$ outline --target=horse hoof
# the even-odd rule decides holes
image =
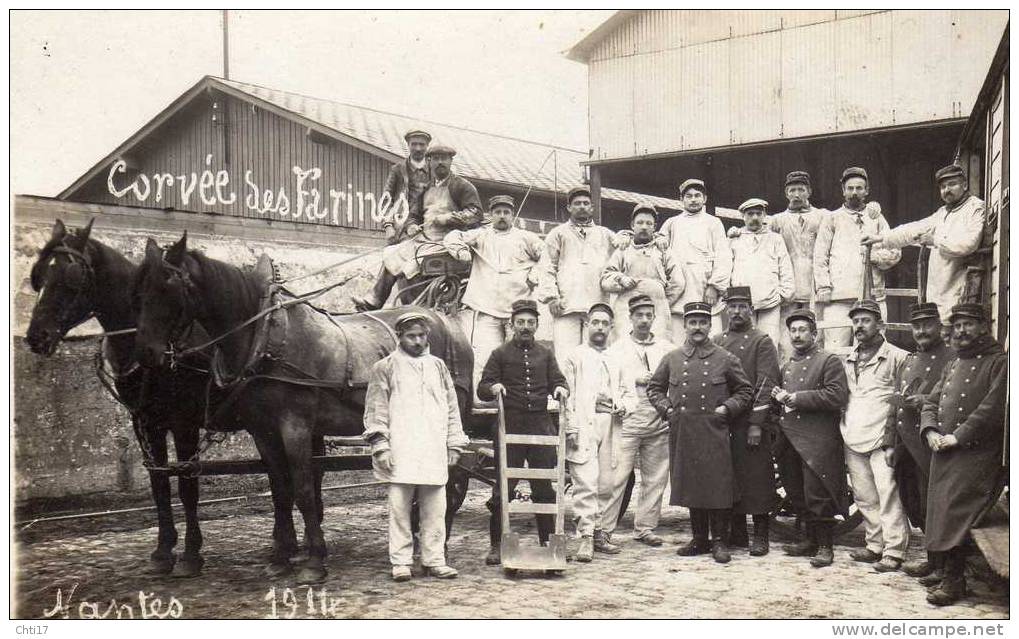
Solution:
[[[323,567],[303,566],[298,571],[295,578],[297,583],[301,585],[312,585],[319,584],[325,581],[327,575],[327,571]]]
[[[278,578],[291,574],[293,569],[289,563],[283,562],[275,562],[266,566],[265,571],[266,576],[273,578]]]
[[[173,578],[192,578],[200,575],[204,560],[199,557],[197,558],[183,558],[173,567],[172,574]]]
[[[170,556],[158,557],[151,557],[149,563],[148,573],[156,575],[165,575],[170,574],[174,571],[175,563],[175,557],[171,554]]]

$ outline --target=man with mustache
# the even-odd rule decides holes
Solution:
[[[387,300],[399,277],[408,282],[420,273],[420,258],[445,251],[440,242],[450,230],[474,228],[480,223],[482,207],[477,190],[469,181],[453,172],[450,167],[456,152],[452,147],[437,143],[428,148],[426,154],[432,181],[422,197],[422,223],[419,228],[408,227],[407,239],[384,249],[382,257],[383,264],[372,291],[365,296],[354,296],[353,301],[358,312],[379,309]]]
[[[658,306],[650,296],[640,295],[630,298],[628,303],[631,332],[618,340],[609,348],[608,358],[618,366],[619,398],[625,410],[619,425],[616,456],[611,485],[611,496],[601,516],[601,529],[610,538],[616,527],[626,487],[634,467],[639,468],[641,481],[634,517],[634,538],[644,544],[655,547],[662,545],[663,539],[653,532],[659,522],[663,496],[668,480],[669,458],[669,429],[648,398],[646,389],[651,376],[665,356],[673,349],[673,345],[653,332],[657,319]]]
[[[846,516],[849,504],[842,436],[839,428],[842,412],[848,401],[848,385],[844,366],[836,355],[821,350],[817,345],[817,329],[815,314],[808,309],[797,309],[790,314],[786,321],[794,351],[790,360],[783,365],[781,386],[774,388],[771,393],[777,404],[782,432],[791,445],[800,462],[798,476],[793,479],[804,496],[806,514],[806,538],[800,542],[784,547],[785,553],[792,556],[811,557],[810,564],[818,569],[833,564],[833,530],[836,515]]]
[[[431,183],[430,171],[424,154],[431,139],[430,133],[419,130],[411,130],[405,134],[404,138],[408,145],[409,153],[407,158],[392,165],[389,172],[384,190],[390,197],[390,211],[383,223],[383,227],[388,244],[394,244],[403,235],[414,235],[423,222],[422,213],[422,196]],[[401,197],[405,199],[407,208],[407,219],[401,224],[397,224],[395,217]]]
[[[943,340],[938,306],[930,301],[910,307],[910,320],[917,351],[908,355],[898,381],[898,391],[893,397],[894,412],[890,417],[891,427],[886,432],[886,446],[895,446],[895,470],[900,496],[910,520],[915,526],[925,530],[926,506],[932,452],[920,435],[920,414],[925,396],[932,391],[946,365],[955,358],[955,353]],[[943,558],[939,553],[928,551],[926,561],[904,565],[901,570],[910,576],[919,578],[922,585],[936,585],[943,576]]]
[[[751,556],[763,556],[769,552],[769,528],[770,514],[775,506],[776,489],[771,449],[777,427],[770,415],[771,389],[780,382],[780,374],[777,349],[771,337],[756,328],[752,289],[744,286],[733,286],[728,289],[726,300],[729,324],[725,332],[712,338],[713,343],[736,356],[755,390],[751,412],[733,421],[731,447],[737,495],[733,508],[733,515],[730,533],[730,544],[735,547],[748,547]],[[754,528],[752,539],[748,535],[746,520],[747,514],[752,517]],[[781,238],[772,234],[772,238],[781,243]]]
[[[884,289],[884,272],[899,262],[902,253],[899,249],[877,248],[873,250],[866,271],[863,264],[864,251],[860,245],[861,239],[868,235],[885,233],[889,227],[876,202],[866,202],[869,191],[869,179],[866,171],[858,167],[849,167],[842,174],[844,205],[823,218],[818,231],[814,252],[814,279],[819,310],[826,322],[845,322],[855,300],[861,296],[864,279],[868,273],[873,277],[873,298],[878,301],[883,316],[887,314]],[[830,328],[825,330],[825,343],[828,348],[850,346],[853,328]]]
[[[670,306],[678,300],[685,287],[685,282],[682,268],[677,266],[672,255],[662,250],[655,242],[655,230],[658,212],[653,205],[636,204],[631,215],[632,241],[614,251],[606,264],[601,277],[601,286],[604,291],[614,295],[612,305],[616,318],[612,339],[614,343],[630,335],[628,301],[637,297],[647,296],[654,300],[656,307],[654,333],[663,339],[671,339]]]
[[[683,267],[685,286],[682,296],[672,304],[672,334],[677,342],[685,331],[685,304],[692,302],[707,302],[712,308],[711,335],[722,332],[721,312],[723,308],[722,295],[729,285],[732,268],[732,255],[722,221],[706,211],[707,196],[705,183],[698,179],[687,179],[679,186],[679,194],[685,211],[663,222],[660,232],[668,242],[668,250],[677,264]]]
[[[940,315],[945,323],[952,306],[961,300],[965,287],[967,267],[970,263],[969,257],[980,247],[985,223],[985,207],[983,201],[970,193],[968,180],[961,166],[952,164],[937,171],[934,178],[944,205],[929,217],[878,233],[866,234],[861,242],[893,250],[905,246],[928,246],[933,249],[929,258],[926,288],[926,298],[938,305]]]
[[[768,202],[759,198],[750,198],[738,206],[745,223],[742,234],[730,241],[733,264],[730,285],[736,287],[746,287],[753,292],[754,329],[767,334],[776,345],[781,338],[780,309],[781,305],[792,298],[794,290],[792,264],[782,237],[769,231],[765,226]]]
[[[613,417],[626,413],[618,397],[618,370],[607,356],[607,345],[614,318],[611,308],[607,304],[597,303],[590,308],[587,315],[587,344],[579,346],[567,356],[562,369],[570,392],[563,414],[567,438],[567,459],[573,484],[573,507],[580,544],[575,559],[580,562],[591,562],[594,551],[615,555],[621,550],[600,527],[601,516],[612,496],[615,433]]]
[[[846,358],[845,364],[849,390],[849,401],[841,426],[847,464],[855,502],[864,518],[866,547],[851,552],[851,558],[858,562],[875,563],[874,570],[881,572],[896,571],[902,565],[909,540],[909,527],[894,475],[894,448],[889,441],[889,418],[893,413],[892,397],[909,353],[887,341],[882,334],[883,323],[880,306],[872,300],[860,300],[849,310],[856,346]]]
[[[463,330],[470,341],[475,355],[474,376],[474,387],[478,388],[483,368],[493,350],[511,336],[510,320],[512,304],[515,300],[529,298],[538,281],[539,271],[538,264],[543,254],[544,244],[538,234],[512,226],[516,212],[514,199],[508,195],[497,195],[489,199],[489,226],[465,231],[453,230],[446,235],[444,243],[449,253],[458,259],[472,264],[470,276],[462,300],[466,308],[460,314]]]
[[[365,438],[371,443],[374,472],[377,479],[389,482],[389,546],[393,580],[404,581],[411,579],[413,544],[411,508],[415,496],[419,505],[422,563],[430,575],[444,579],[457,577],[457,571],[446,564],[445,553],[446,484],[448,480],[448,467],[454,465],[469,442],[462,427],[456,391],[450,374],[443,360],[428,353],[429,319],[425,314],[413,311],[402,314],[396,321],[395,330],[398,337],[398,348],[373,366],[367,389],[364,418]]]
[[[504,399],[506,432],[510,434],[541,435],[558,435],[548,413],[548,398],[551,394],[562,403],[569,395],[566,382],[551,351],[535,341],[534,336],[539,324],[537,303],[530,299],[520,299],[512,303],[511,312],[512,340],[495,348],[484,367],[478,389],[478,397],[484,401],[494,401],[498,395]],[[555,468],[557,461],[555,449],[548,446],[517,444],[508,444],[506,467],[523,467],[525,462],[531,468]],[[488,506],[490,512],[490,550],[486,558],[487,566],[501,563],[501,524],[499,486],[496,482]],[[555,503],[555,493],[548,479],[529,479],[534,503]],[[547,514],[535,514],[539,540],[543,546],[547,544],[554,527],[554,516]],[[507,489],[512,496],[518,480],[510,479]],[[493,450],[500,450],[497,440]]]
[[[705,302],[690,302],[684,308],[686,342],[662,359],[647,385],[648,398],[670,427],[670,461],[672,488],[670,504],[690,508],[692,540],[676,552],[683,557],[711,553],[715,561],[723,564],[731,560],[727,540],[735,489],[730,440],[730,424],[750,408],[754,391],[736,356],[712,344],[708,337],[712,321],[712,306]],[[709,529],[713,540],[709,543]]]
[[[586,313],[593,304],[608,302],[608,297],[600,285],[602,271],[613,250],[613,232],[607,228],[593,223],[594,210],[589,187],[579,186],[568,191],[566,205],[570,220],[553,228],[545,238],[546,245],[542,280],[538,290],[538,300],[548,305],[553,321],[552,331],[554,350],[562,367],[570,352],[585,341]]]
[[[984,306],[977,304],[959,304],[952,308],[950,315],[958,359],[946,366],[935,388],[925,397],[921,415],[921,435],[933,452],[930,473],[925,536],[926,550],[945,554],[943,580],[926,598],[932,605],[941,606],[956,602],[966,595],[965,562],[969,549],[969,532],[996,499],[1006,478],[1002,458],[1007,416],[1007,381],[1008,355],[990,333],[989,321]]]

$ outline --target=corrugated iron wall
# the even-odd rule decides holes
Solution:
[[[765,11],[652,10],[640,12],[594,47],[590,60],[590,136],[596,159],[609,159],[966,117],[979,88],[981,74],[973,70],[986,68],[1008,17],[1007,11]]]
[[[309,138],[304,127],[258,107],[220,94],[200,98],[146,139],[144,147],[126,153],[126,171],[104,171],[71,198],[89,202],[181,210],[296,222],[325,224],[371,230],[381,228],[376,218],[390,162],[357,149],[328,139]],[[112,193],[107,180],[112,180]]]

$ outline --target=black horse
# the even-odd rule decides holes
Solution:
[[[57,220],[31,271],[31,284],[40,295],[33,310],[27,336],[28,346],[37,354],[51,356],[62,338],[73,328],[95,316],[105,332],[135,328],[136,317],[131,308],[129,290],[138,268],[115,250],[89,237],[94,219],[82,229],[69,233],[62,221]],[[207,374],[195,369],[208,366],[196,359],[197,367],[157,368],[145,372],[134,360],[135,336],[128,333],[108,337],[103,346],[103,354],[116,394],[131,413],[133,429],[147,461],[166,467],[168,459],[167,433],[172,434],[178,460],[189,460],[199,447],[199,429],[205,410]],[[200,573],[204,561],[200,553],[203,543],[198,517],[198,478],[181,476],[178,485],[186,523],[185,550],[178,562],[174,552],[178,537],[172,511],[170,482],[167,473],[150,473],[150,483],[158,520],[158,545],[150,556],[153,572],[180,577],[194,577]]]
[[[315,583],[324,580],[326,548],[315,498],[314,440],[323,435],[361,435],[366,381],[372,365],[397,347],[393,324],[402,310],[335,316],[302,301],[267,313],[279,301],[294,298],[269,283],[259,269],[249,272],[187,249],[186,234],[165,252],[151,239],[147,243],[145,259],[133,285],[134,301],[139,312],[136,346],[139,361],[145,366],[161,367],[168,351],[177,352],[177,338],[197,322],[215,339],[214,373],[229,394],[225,409],[252,434],[268,469],[277,516],[290,525],[277,531],[277,546],[270,568],[271,573],[286,570],[296,545],[288,498],[294,500],[304,519],[308,557],[296,575],[300,583]],[[430,351],[445,360],[456,382],[462,417],[468,409],[473,352],[458,325],[444,316],[429,311],[431,328]]]

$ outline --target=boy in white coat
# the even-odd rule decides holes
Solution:
[[[463,431],[454,384],[445,363],[428,352],[429,317],[421,312],[408,312],[398,318],[395,327],[399,340],[398,348],[374,365],[367,389],[364,420],[365,436],[372,448],[374,474],[378,480],[389,482],[389,544],[393,580],[400,581],[410,580],[413,549],[413,538],[411,526],[411,504],[416,494],[420,511],[420,535],[422,563],[430,575],[440,578],[455,578],[458,572],[446,564],[444,549],[446,500],[445,487],[448,480],[448,466],[455,464],[469,441]]]

